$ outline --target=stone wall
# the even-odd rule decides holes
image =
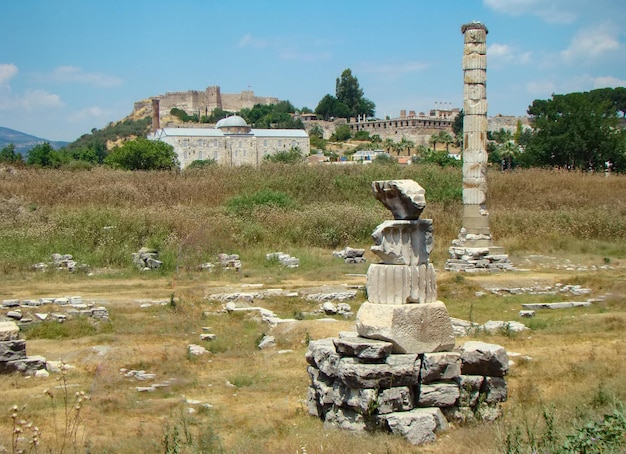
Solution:
[[[257,104],[269,105],[279,103],[279,98],[270,97],[256,96],[252,90],[244,91],[234,94],[221,93],[220,86],[210,86],[203,91],[193,90],[182,92],[169,92],[147,99],[135,102],[133,114],[144,116],[151,115],[152,111],[151,98],[157,98],[160,102],[160,117],[168,115],[172,108],[178,108],[183,110],[189,114],[208,115],[216,108],[220,108],[227,111],[233,112],[237,112],[244,108],[251,108]]]

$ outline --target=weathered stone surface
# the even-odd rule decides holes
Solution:
[[[520,333],[529,329],[523,324],[519,322],[513,321],[496,321],[490,320],[481,326],[482,330],[489,333]]]
[[[311,380],[311,387],[316,391],[315,397],[319,405],[334,404],[335,398],[334,379],[326,375],[313,366],[309,366],[307,370]]]
[[[461,357],[459,352],[438,352],[436,353],[425,353],[422,360],[421,383],[426,384],[439,380],[451,380],[457,378],[461,373]]]
[[[305,357],[308,363],[317,368],[326,375],[331,376],[337,376],[339,363],[341,356],[337,354],[333,340],[333,338],[325,338],[327,339],[314,340],[309,342],[309,347]]]
[[[2,307],[5,308],[13,307],[17,307],[20,305],[20,301],[17,299],[6,299],[2,301]]]
[[[16,339],[14,340],[4,341],[0,341],[0,362],[6,362],[13,361],[26,358],[26,341],[22,339]]]
[[[389,305],[372,304],[367,302],[362,304],[357,314],[356,325],[359,336],[375,339],[384,340],[394,343],[394,353],[419,353],[443,351],[451,350],[454,346],[454,337],[449,315],[443,302],[438,301],[433,303],[419,304]]]
[[[436,273],[432,264],[424,264],[416,266],[403,265],[373,264],[368,269],[366,286],[369,303],[382,304],[431,303],[437,301]]]
[[[380,416],[381,421],[389,428],[392,433],[405,437],[413,446],[435,441],[436,437],[435,432],[442,430],[446,430],[448,426],[446,419],[440,409],[436,408],[417,408],[410,411],[404,412],[396,412],[389,414]]]
[[[385,207],[391,211],[395,219],[418,219],[426,205],[425,201],[424,190],[418,183],[413,180],[387,180],[383,181],[375,181],[371,184],[374,195]]]
[[[380,391],[378,395],[376,412],[381,415],[400,411],[408,411],[414,408],[413,401],[414,401],[413,392],[413,387],[401,386],[403,387],[394,387],[386,389]]]
[[[189,344],[187,350],[189,355],[198,356],[204,355],[205,354],[210,352],[202,346],[194,344]]]
[[[507,400],[508,390],[506,382],[504,378],[500,377],[485,377],[481,389],[481,393],[484,393],[485,397],[484,402],[487,404],[493,404],[499,402],[503,402]]]
[[[529,310],[552,309],[563,309],[577,307],[583,307],[590,306],[592,303],[587,301],[583,302],[566,302],[544,303],[532,303],[522,304],[522,308]]]
[[[362,360],[383,360],[391,354],[393,348],[393,344],[389,342],[363,338],[364,337],[342,337],[333,340],[337,352],[343,356],[347,356],[356,357]]]
[[[347,407],[366,415],[370,414],[377,407],[378,391],[379,390],[371,388],[351,388],[336,380],[333,384],[332,392],[333,404],[342,407]]]
[[[355,431],[362,431],[366,430],[366,424],[363,415],[351,409],[333,406],[325,415],[325,419],[324,426],[329,427],[335,427],[346,430]]]
[[[0,321],[0,341],[5,341],[17,339],[19,335],[19,327],[15,322],[11,321]]]
[[[264,349],[271,348],[275,347],[276,345],[275,337],[273,336],[265,335],[262,339],[258,345],[258,348],[262,350]]]
[[[34,375],[36,371],[45,369],[46,365],[46,360],[44,357],[36,355],[37,356],[28,356],[25,358],[19,359],[5,363],[10,367],[11,367],[25,375]]]
[[[417,355],[406,354],[408,355],[394,355],[387,358],[386,362],[381,364],[363,363],[354,358],[348,357],[340,358],[337,377],[347,386],[353,388],[388,388],[392,386],[410,386],[418,383],[419,377],[420,362]]]
[[[459,388],[457,384],[453,382],[437,382],[429,384],[422,384],[420,387],[418,401],[418,406],[423,407],[447,407],[455,405],[459,397]]]
[[[475,423],[476,419],[473,409],[469,407],[463,406],[458,407],[455,406],[451,407],[446,407],[441,409],[446,418],[450,422],[455,422],[460,425],[469,424]]]
[[[375,244],[371,249],[385,264],[414,265],[428,263],[429,255],[433,247],[433,231],[432,220],[388,220],[378,225],[372,234]]]
[[[474,408],[477,404],[480,392],[484,381],[484,377],[479,375],[461,375],[457,380],[460,392],[458,404],[462,407],[469,407]]]
[[[467,375],[478,375],[499,377],[503,377],[508,371],[508,357],[504,348],[499,345],[476,341],[468,341],[457,349],[461,353],[462,363],[462,374]]]

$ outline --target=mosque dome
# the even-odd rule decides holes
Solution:
[[[241,127],[248,127],[246,121],[241,117],[237,115],[233,115],[222,119],[217,122],[216,127],[218,129],[224,128]]]

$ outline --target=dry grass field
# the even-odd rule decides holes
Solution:
[[[10,452],[29,448],[34,423],[41,434],[37,452],[140,453],[444,453],[551,452],[545,447],[563,445],[568,435],[614,411],[626,398],[626,178],[541,171],[489,174],[492,232],[520,271],[479,275],[454,274],[443,271],[447,247],[460,228],[459,174],[457,170],[429,168],[288,168],[273,166],[262,169],[216,169],[191,174],[39,171],[18,169],[0,172],[0,300],[76,295],[109,309],[110,322],[78,318],[59,324],[44,323],[22,329],[29,353],[67,364],[66,373],[54,372],[47,378],[1,375],[0,443]],[[328,317],[313,313],[319,305],[298,297],[267,297],[253,303],[297,321],[272,328],[253,313],[225,313],[220,303],[206,299],[209,294],[257,289],[333,289],[364,285],[368,264],[346,265],[331,255],[333,249],[370,246],[369,232],[390,214],[368,193],[371,180],[412,177],[426,188],[427,206],[424,216],[434,219],[436,248],[431,259],[438,270],[439,295],[452,316],[481,323],[491,320],[520,321],[531,329],[523,333],[476,333],[456,343],[477,339],[504,345],[514,362],[508,375],[509,396],[502,418],[492,423],[450,428],[432,445],[414,447],[389,434],[357,434],[329,429],[307,414],[305,402],[308,379],[304,357],[308,340],[334,336],[354,327],[354,318]],[[47,260],[53,252],[72,254],[77,262],[89,264],[91,273],[34,272],[29,265]],[[491,288],[555,288],[556,284],[577,285],[591,289],[591,295],[492,294]],[[521,319],[518,314],[523,303],[583,300],[598,299],[589,307],[538,311],[534,319]],[[212,259],[218,252],[239,253],[243,263],[242,272],[202,272],[196,265]],[[141,272],[133,269],[129,255],[143,246],[158,248],[164,263],[161,271]],[[301,258],[301,267],[289,271],[265,260],[265,253],[280,250]],[[291,202],[286,205],[236,197],[253,195],[264,188],[287,195]],[[256,346],[265,333],[276,337],[276,347],[260,351]],[[153,380],[141,381],[123,374],[124,369],[156,374]],[[197,357],[188,353],[188,344],[203,345],[210,353]],[[14,420],[24,434],[15,449],[11,443]],[[151,393],[136,390],[152,383],[168,383]],[[217,336],[212,342],[199,340],[204,327]],[[365,299],[364,291],[350,303],[354,312]],[[74,394],[83,391],[90,398],[77,405]],[[13,405],[17,406],[17,418],[11,419]]]

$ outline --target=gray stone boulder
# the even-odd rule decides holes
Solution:
[[[439,408],[417,408],[410,411],[404,412],[396,412],[389,414],[383,415],[379,418],[389,429],[393,433],[401,436],[408,440],[412,445],[419,445],[430,442],[434,442],[437,439],[435,433],[448,428],[447,420]]]
[[[498,377],[502,377],[507,374],[509,361],[506,351],[503,346],[477,341],[468,341],[457,349],[461,354],[462,362],[462,374],[467,375],[477,375]]]

